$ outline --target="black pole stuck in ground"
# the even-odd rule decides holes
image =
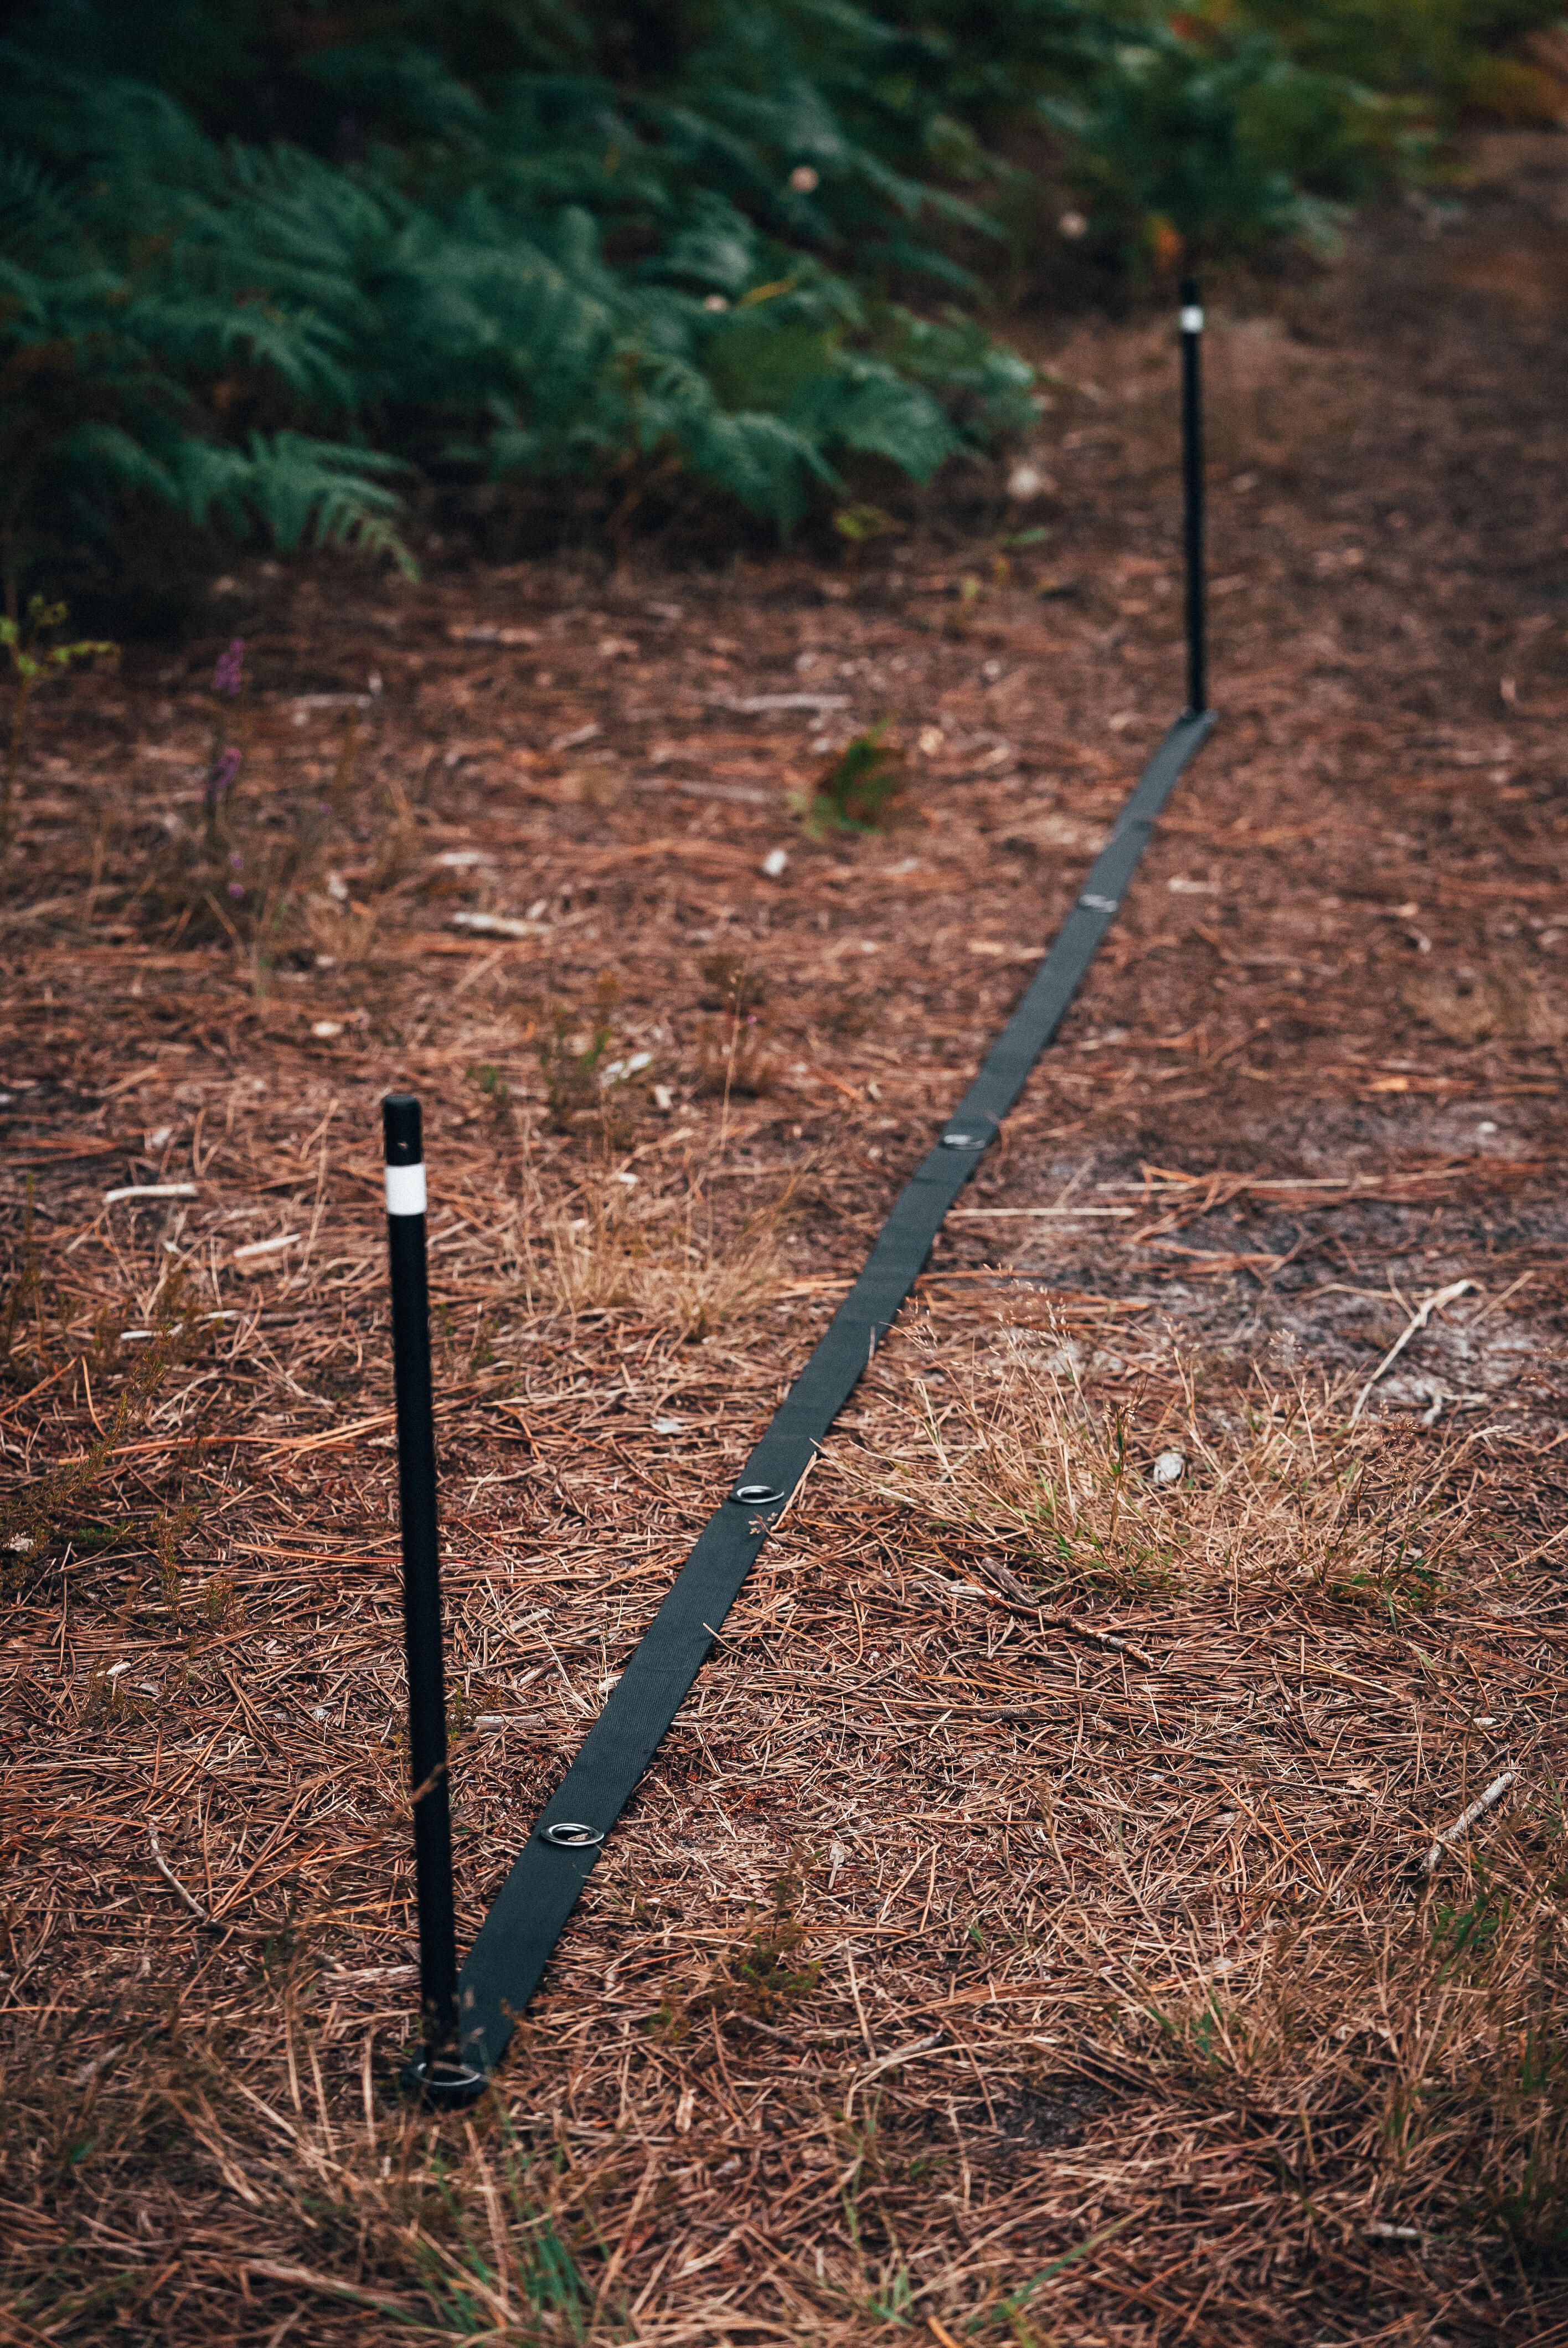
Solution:
[[[1184,474],[1188,712],[1197,716],[1207,709],[1206,619],[1204,562],[1204,466],[1201,357],[1204,317],[1197,283],[1188,278],[1181,287],[1182,371],[1182,423]]]
[[[410,1754],[425,2053],[407,2073],[405,2083],[434,2100],[466,2096],[480,2082],[456,2057],[456,1968],[426,1269],[425,1184],[419,1100],[395,1093],[383,1100],[397,1430]]]

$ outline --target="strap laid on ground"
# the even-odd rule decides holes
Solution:
[[[1209,711],[1179,718],[1148,765],[1043,963],[938,1143],[898,1197],[865,1269],[754,1450],[729,1497],[711,1519],[490,1909],[458,1981],[462,2060],[482,2073],[497,2066],[609,1833],[685,1698],[766,1536],[921,1272],[940,1225],[1056,1031],[1113,918],[1166,799],[1215,720]]]

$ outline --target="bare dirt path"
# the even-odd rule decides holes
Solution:
[[[1166,324],[1085,328],[1056,346],[1027,506],[987,478],[864,551],[605,572],[589,557],[433,566],[419,588],[237,566],[205,639],[54,695],[30,734],[4,936],[8,1215],[5,1999],[15,2031],[6,2320],[18,2338],[349,2339],[405,2315],[454,2338],[1398,2341],[1560,2337],[1561,2162],[1550,1918],[1560,1851],[1564,1200],[1556,1165],[1568,991],[1564,357],[1568,355],[1568,159],[1552,139],[1481,149],[1460,208],[1372,222],[1329,280],[1261,319],[1214,304],[1215,686],[1223,715],[1082,996],[625,1826],[454,2184],[387,2092],[412,2003],[374,1100],[391,1081],[421,1090],[430,1127],[466,1933],[701,1520],[1020,988],[1179,691],[1172,341]],[[845,742],[885,719],[907,755],[904,809],[879,836],[805,838],[787,806]],[[211,845],[200,814],[220,648],[247,638],[240,781]],[[1511,1767],[1484,1850],[1412,1877],[1435,1832]],[[1350,1406],[1428,1297],[1465,1282],[1378,1379],[1353,1433]],[[1167,1500],[1146,1475],[1163,1446],[1184,1456]]]

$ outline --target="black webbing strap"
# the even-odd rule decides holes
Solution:
[[[746,1464],[743,1476],[708,1523],[490,1909],[458,1981],[462,2060],[485,2073],[497,2066],[608,1834],[685,1698],[767,1534],[921,1272],[938,1229],[1065,1014],[1117,910],[1167,797],[1215,721],[1211,712],[1182,716],[1152,758],[1042,965],[938,1141],[902,1191],[860,1276]]]

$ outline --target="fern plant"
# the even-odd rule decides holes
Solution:
[[[953,453],[1029,420],[1029,369],[973,330],[948,330],[965,364],[948,372],[917,321],[875,289],[894,272],[954,273],[929,230],[983,227],[974,207],[908,173],[850,133],[845,109],[889,38],[871,19],[778,6],[729,15],[663,88],[616,93],[602,77],[532,70],[470,88],[431,49],[399,39],[354,41],[302,62],[300,77],[385,132],[350,167],[295,144],[220,143],[167,91],[119,74],[64,71],[43,36],[0,53],[0,563],[14,590],[64,539],[101,537],[128,491],[155,498],[198,525],[267,530],[279,547],[341,543],[410,565],[395,481],[405,468],[473,478],[583,476],[635,486],[651,476],[693,476],[787,530],[815,495],[837,492],[844,458],[873,454],[925,480]],[[826,49],[838,102],[805,70],[811,40]]]
[[[246,385],[309,404],[345,406],[351,388],[337,355],[343,339],[297,282],[258,300],[253,289],[269,259],[213,199],[225,167],[173,109],[128,86],[97,94],[90,110],[95,165],[110,175],[78,192],[26,156],[0,153],[0,573],[13,617],[21,583],[62,541],[102,535],[118,497],[141,490],[204,526],[218,518],[242,532],[259,522],[285,552],[309,539],[411,560],[395,525],[399,501],[384,478],[405,469],[394,454],[284,427],[225,435],[220,422]],[[44,106],[50,90],[35,88],[43,123],[72,116],[56,87],[56,113]],[[18,71],[5,113],[31,77]],[[86,109],[85,91],[64,93]]]
[[[192,528],[352,548],[411,568],[402,493],[416,480],[580,479],[602,483],[610,526],[622,532],[652,492],[691,480],[788,530],[809,510],[864,501],[845,472],[865,459],[925,482],[948,460],[1030,424],[1031,372],[972,315],[1003,197],[1014,222],[1038,209],[1025,175],[991,151],[999,132],[1048,125],[1108,247],[1231,252],[1280,234],[1315,233],[1382,175],[1419,167],[1423,124],[1440,130],[1490,56],[1557,9],[1539,0],[1204,0],[1181,13],[1142,0],[935,0],[884,16],[845,0],[678,0],[609,12],[561,0],[341,0],[328,16],[273,0],[128,10],[108,0],[37,0],[0,39],[0,567],[12,602],[69,546],[109,545],[129,499],[163,507]]]

